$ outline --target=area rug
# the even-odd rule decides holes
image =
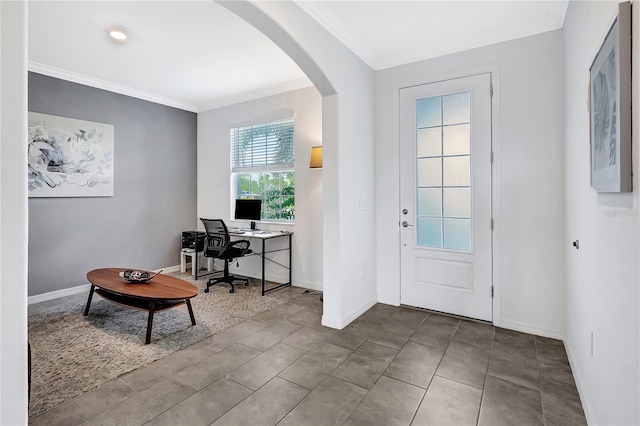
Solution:
[[[83,316],[85,304],[80,304],[57,311],[32,315],[28,319],[28,331],[32,352],[32,379],[29,416],[33,417],[100,386],[118,377],[202,340],[272,307],[282,304],[299,295],[298,291],[287,288],[261,296],[259,281],[253,281],[251,286],[237,285],[235,293],[231,294],[227,286],[212,286],[208,294],[202,291],[206,285],[206,280],[195,280],[190,276],[178,276],[195,284],[200,290],[198,295],[191,301],[197,325],[192,327],[186,305],[154,314],[151,345],[144,345],[148,313],[109,302],[95,295],[88,316]]]

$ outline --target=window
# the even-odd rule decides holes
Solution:
[[[417,226],[418,246],[427,247],[471,251],[471,113],[470,92],[465,92],[420,99],[416,103],[417,200],[418,211]]]
[[[293,221],[295,216],[294,189],[295,185],[294,170],[294,118],[288,118],[275,121],[234,128],[230,129],[232,181],[235,185],[235,198],[258,198],[262,200],[262,220],[273,221]]]

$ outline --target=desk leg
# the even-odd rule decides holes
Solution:
[[[92,297],[95,289],[95,287],[92,283],[90,290],[86,306],[85,310],[83,315],[86,316],[88,315],[89,309],[92,301]]]
[[[149,312],[147,329],[146,336],[145,344],[149,344],[150,343],[152,328],[153,319],[155,307],[155,302],[151,301],[150,303],[149,301]]]
[[[289,234],[289,286],[292,286],[292,234]]]
[[[196,325],[196,323],[194,315],[190,301],[190,299],[186,299],[186,302],[188,309],[191,321],[194,326]]]
[[[196,244],[196,248],[194,252],[195,260],[193,257],[192,260],[192,272],[194,272],[194,280],[197,280],[198,278],[198,266],[199,254],[197,250],[197,242]],[[195,266],[195,267],[193,266],[194,264]]]
[[[261,282],[262,288],[262,296],[266,295],[265,294],[265,255],[266,257],[265,248],[265,239],[261,239],[262,241],[262,256],[261,254],[262,262],[262,278]]]
[[[266,257],[265,250],[265,243],[266,239],[262,239],[262,254],[261,252],[262,260],[262,295],[264,296],[266,293],[271,292],[286,286],[292,286],[292,234],[288,234],[288,239],[289,245],[287,249],[279,249],[274,251],[282,251],[287,250],[289,251],[288,260],[289,278],[288,282],[279,284],[272,287],[268,289],[265,288],[265,261]],[[288,268],[283,264],[269,259],[283,268]]]

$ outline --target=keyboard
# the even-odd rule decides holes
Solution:
[[[271,231],[257,230],[238,228],[228,228],[229,233],[241,234],[246,233],[261,234],[268,233]]]

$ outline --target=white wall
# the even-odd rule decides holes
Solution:
[[[640,257],[639,222],[639,160],[638,128],[640,98],[637,84],[640,80],[638,56],[640,49],[634,41],[633,142],[634,193],[610,194],[598,194],[590,186],[589,114],[587,109],[588,99],[589,68],[617,12],[617,2],[570,2],[564,27],[566,96],[566,207],[567,241],[566,247],[567,325],[566,345],[589,424],[640,424],[640,408],[639,297],[640,277],[638,267]],[[637,41],[640,14],[637,5],[633,9],[634,37]],[[580,249],[576,250],[567,243],[576,239],[580,240]],[[590,334],[593,330],[593,355],[590,354]]]
[[[377,107],[376,162],[378,273],[378,295],[381,302],[398,305],[400,301],[399,179],[398,92],[401,87],[489,71],[493,73],[494,94],[493,139],[496,162],[494,166],[495,270],[494,323],[499,326],[561,339],[564,334],[565,301],[564,278],[565,235],[564,218],[564,173],[563,129],[564,117],[563,86],[562,31],[554,31],[381,71],[376,74]]]
[[[236,223],[230,219],[230,202],[231,198],[229,129],[235,126],[265,121],[275,118],[282,118],[283,114],[293,114],[295,118],[295,188],[296,216],[294,225],[259,222],[259,229],[285,230],[294,232],[293,243],[293,285],[322,290],[322,238],[323,232],[322,209],[322,169],[309,169],[310,150],[312,146],[322,145],[322,99],[316,89],[312,87],[198,113],[198,228],[203,229],[199,218],[222,218],[230,226],[247,227],[246,221]],[[238,274],[260,277],[261,271],[260,259],[254,256],[239,260],[242,268],[237,270]],[[288,271],[267,262],[267,278],[281,282],[288,281]],[[284,252],[270,257],[284,264],[289,264]],[[269,247],[287,246],[278,240],[269,241]],[[252,240],[253,249],[259,251],[259,241]]]
[[[0,425],[18,425],[27,423],[27,182],[26,151],[23,143],[26,139],[27,123],[27,11],[26,2],[0,2],[0,213]]]
[[[336,328],[344,327],[376,302],[375,231],[375,172],[374,117],[374,74],[372,69],[299,8],[294,2],[270,2],[218,1],[263,32],[290,56],[309,77],[323,97],[323,273],[324,307],[322,324]]]

